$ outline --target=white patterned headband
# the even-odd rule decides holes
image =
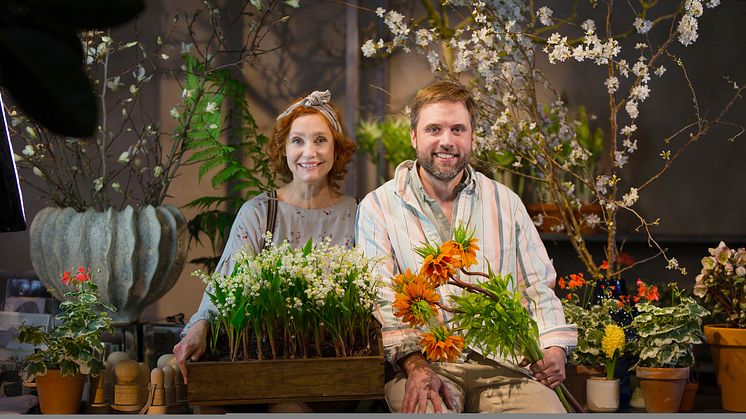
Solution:
[[[303,99],[291,105],[282,113],[277,117],[277,121],[289,115],[292,111],[301,106],[311,107],[319,111],[330,123],[337,132],[342,133],[341,125],[339,122],[335,111],[329,104],[331,97],[329,90],[324,91],[315,91],[313,92]]]

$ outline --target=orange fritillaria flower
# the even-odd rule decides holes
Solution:
[[[392,286],[396,293],[400,293],[402,292],[404,285],[408,284],[419,278],[419,276],[411,272],[411,271],[408,267],[405,272],[397,275],[392,278]]]
[[[451,240],[442,244],[440,249],[442,254],[446,255],[453,259],[453,264],[454,268],[468,268],[477,263],[476,252],[480,248],[476,244],[478,239],[468,239],[468,244],[465,246],[461,243]]]
[[[464,347],[464,339],[456,335],[451,335],[445,326],[433,328],[431,331],[423,334],[421,341],[422,351],[430,361],[443,361],[454,362],[461,353]]]
[[[424,259],[420,274],[429,280],[431,284],[435,287],[445,284],[448,280],[450,275],[455,274],[454,261],[450,254],[440,253],[436,255],[427,255]]]
[[[402,319],[403,322],[408,323],[413,327],[426,324],[436,311],[436,304],[439,300],[439,296],[429,284],[422,278],[415,276],[412,282],[403,285],[402,292],[396,294],[395,300],[392,305],[395,310],[394,315]]]

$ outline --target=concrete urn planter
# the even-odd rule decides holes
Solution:
[[[169,205],[156,207],[148,206],[138,210],[128,206],[121,211],[109,209],[103,212],[90,209],[82,213],[70,208],[46,207],[35,216],[30,228],[30,254],[34,269],[46,287],[56,290],[57,297],[63,295],[66,289],[59,279],[62,272],[82,266],[90,268],[102,299],[118,309],[111,317],[116,324],[136,322],[144,308],[164,295],[176,283],[185,262],[189,238],[186,219],[177,208]]]

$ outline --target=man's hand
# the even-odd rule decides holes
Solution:
[[[541,383],[552,389],[557,387],[565,380],[565,373],[566,353],[562,347],[552,346],[543,350],[544,355],[543,359],[531,365],[530,370],[534,373],[534,377]],[[525,367],[529,363],[525,359],[519,366]]]
[[[444,404],[449,409],[454,410],[453,396],[447,386],[431,368],[425,358],[419,353],[413,353],[404,358],[401,362],[407,376],[407,381],[405,387],[405,392],[402,405],[402,413],[426,413],[428,401],[429,399],[432,403],[435,413],[442,413]]]
[[[187,384],[187,371],[185,363],[189,359],[196,362],[204,353],[206,349],[206,345],[208,325],[206,320],[200,320],[195,323],[180,342],[173,347],[173,352],[176,358],[184,380],[184,384]]]

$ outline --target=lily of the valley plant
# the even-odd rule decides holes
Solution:
[[[482,349],[484,356],[496,355],[519,362],[521,356],[533,364],[544,357],[539,342],[538,327],[523,305],[520,293],[511,286],[513,280],[510,274],[504,276],[491,272],[471,272],[467,269],[477,262],[476,253],[479,249],[477,241],[465,226],[457,226],[454,232],[454,239],[437,246],[429,242],[415,251],[425,259],[418,273],[413,273],[408,269],[392,279],[392,287],[396,293],[393,305],[395,316],[414,327],[425,327],[421,341],[422,351],[429,360],[454,362],[461,353],[465,345]],[[452,306],[441,305],[436,288],[446,284],[458,287],[465,291],[461,296],[450,295]],[[436,314],[439,307],[454,313],[449,324],[441,324]],[[564,385],[554,389],[568,411],[575,411],[567,400]],[[459,278],[460,273],[480,280],[469,283]]]
[[[103,370],[104,345],[101,341],[102,332],[112,332],[110,313],[116,309],[101,301],[98,294],[96,284],[91,280],[90,269],[79,267],[76,273],[64,272],[60,280],[72,289],[65,294],[65,300],[60,305],[61,312],[56,316],[49,332],[40,326],[34,327],[22,326],[19,330],[19,341],[37,346],[35,353],[25,357],[21,374],[26,381],[31,381],[34,377],[45,375],[49,369],[59,369],[62,376],[71,376],[79,373],[97,375]]]
[[[370,351],[370,336],[371,316],[380,281],[375,269],[376,261],[364,257],[359,250],[330,245],[328,238],[314,245],[310,239],[303,248],[295,249],[286,241],[279,245],[273,245],[269,233],[264,237],[269,246],[256,254],[249,251],[240,251],[234,256],[235,264],[231,275],[197,273],[210,288],[208,295],[219,311],[212,322],[213,352],[220,332],[227,335],[231,360],[236,360],[242,352],[244,360],[253,356],[257,358],[324,356],[326,346],[331,345],[336,356],[345,356]],[[252,336],[256,344],[255,354],[249,347],[249,341]],[[269,355],[265,354],[261,342],[269,342]]]

